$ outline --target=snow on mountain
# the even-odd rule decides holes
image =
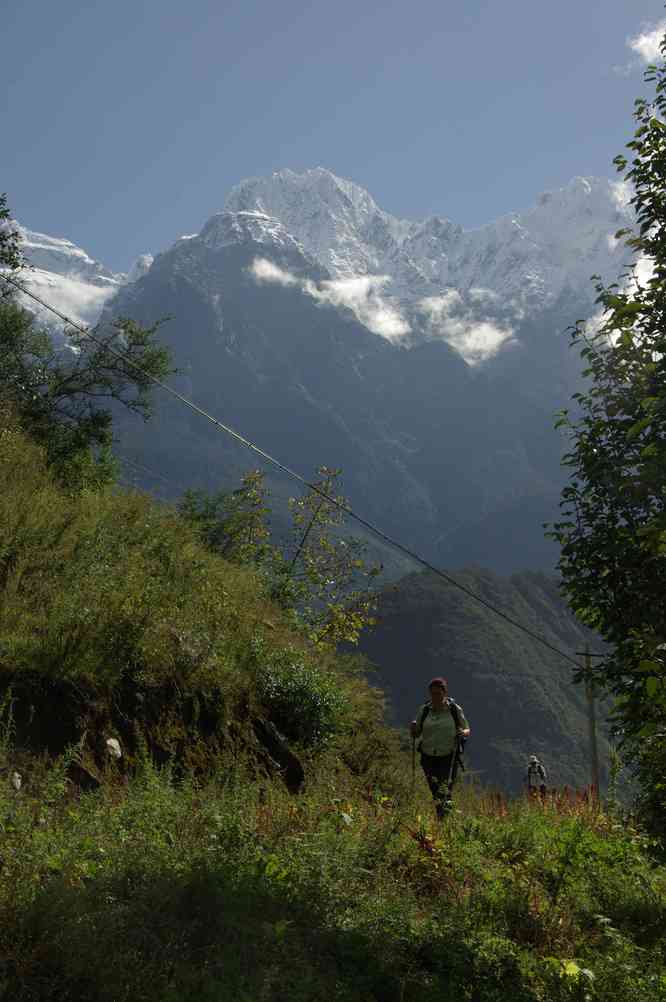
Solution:
[[[218,250],[224,247],[249,243],[264,245],[269,248],[295,251],[299,254],[305,254],[304,246],[291,234],[278,217],[268,215],[261,210],[231,212],[225,211],[216,214],[210,218],[196,238],[189,239],[199,239],[211,250]]]
[[[606,280],[617,278],[626,256],[626,249],[613,238],[617,230],[632,223],[631,209],[618,191],[617,185],[607,179],[577,177],[560,190],[541,193],[535,206],[524,212],[507,215],[490,224],[464,234],[452,268],[453,284],[462,289],[480,285],[534,307],[551,305],[565,290],[576,292],[591,289],[590,275],[599,274]]]
[[[154,259],[153,255],[149,254],[143,254],[137,259],[127,275],[127,282],[133,282],[137,281],[141,278],[148,272],[153,263]]]
[[[321,168],[316,168],[299,173],[289,169],[276,172],[269,177],[249,179],[232,188],[224,207],[229,211],[257,211],[276,218],[335,279],[357,278],[362,275],[389,273],[394,281],[399,278],[395,263],[388,268],[403,240],[414,225],[397,219],[380,209],[366,190]],[[411,275],[412,280],[423,281],[425,276]],[[409,294],[413,295],[413,284]]]
[[[66,239],[54,237],[18,226],[23,251],[32,268],[21,273],[20,280],[28,289],[74,321],[84,325],[94,325],[106,304],[129,278],[123,273],[114,273],[88,255],[86,251]],[[18,295],[24,306],[39,317],[48,327],[56,328],[62,325],[51,312],[35,303],[30,297]],[[131,281],[146,273],[152,262],[151,255],[143,255],[131,272]]]
[[[197,234],[189,233],[139,267],[102,314],[102,324],[116,312],[147,326],[164,314],[171,318],[160,334],[173,354],[178,388],[212,412],[226,416],[248,436],[309,471],[323,462],[344,469],[349,491],[364,511],[438,560],[464,562],[472,550],[488,567],[549,566],[554,554],[542,537],[541,524],[555,518],[562,479],[559,438],[552,433],[552,416],[580,386],[580,361],[561,334],[570,322],[594,314],[593,272],[614,281],[623,270],[627,251],[613,234],[631,219],[624,194],[609,181],[579,178],[559,190],[542,195],[533,207],[470,231],[440,216],[418,221],[399,219],[382,210],[365,190],[320,168],[241,182]],[[136,456],[159,454],[172,478],[212,487],[245,461],[230,443],[222,458],[219,442],[191,432],[176,401],[163,401],[154,424],[143,430],[126,421],[123,439]]]
[[[432,337],[445,339],[473,366],[515,342],[515,332],[523,319],[546,309],[563,298],[593,302],[592,273],[609,281],[617,278],[627,260],[627,249],[613,237],[616,231],[632,222],[627,196],[618,184],[601,178],[576,178],[561,189],[543,193],[531,209],[506,215],[472,231],[438,215],[421,221],[402,220],[381,209],[365,189],[320,167],[301,171],[280,170],[267,177],[243,180],[230,191],[223,211],[212,216],[199,233],[179,237],[171,251],[200,240],[212,250],[235,244],[256,247],[260,253],[252,273],[257,281],[296,284],[315,299],[351,310],[370,331],[408,347]],[[140,280],[153,265],[152,255],[142,255],[128,275],[112,273],[73,243],[21,228],[25,252],[35,269],[23,278],[37,292],[80,323],[94,323],[108,301],[123,284]],[[310,262],[321,278],[315,285],[302,273],[293,282],[285,257]],[[266,262],[280,265],[278,270],[268,268]]]
[[[68,240],[50,236],[19,227],[23,250],[32,265],[41,270],[51,272],[74,279],[107,288],[111,285],[118,285],[125,277],[116,275],[92,258],[83,250]]]
[[[508,215],[477,229],[468,231],[443,217],[434,217],[418,222],[399,219],[379,208],[367,190],[320,167],[298,172],[286,168],[267,177],[244,180],[231,191],[224,205],[229,212],[254,212],[276,219],[330,274],[341,289],[365,276],[375,276],[376,282],[365,282],[375,296],[380,286],[385,309],[402,317],[402,328],[418,340],[420,335],[445,337],[472,363],[485,359],[511,340],[510,316],[515,320],[553,305],[563,294],[592,298],[591,274],[599,274],[608,281],[617,277],[626,261],[626,249],[613,238],[616,230],[631,223],[631,210],[617,184],[601,178],[576,178],[560,190],[543,193],[533,208]],[[497,323],[497,307],[503,317]]]

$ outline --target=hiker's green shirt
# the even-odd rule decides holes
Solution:
[[[448,756],[455,750],[456,736],[456,725],[449,705],[445,703],[441,710],[437,711],[431,706],[424,720],[423,719],[424,708],[423,706],[417,719],[419,726],[418,733],[421,737],[420,750],[425,754],[431,756]],[[468,729],[469,725],[460,707],[458,707],[461,727]]]

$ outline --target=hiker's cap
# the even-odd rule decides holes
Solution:
[[[442,677],[434,677],[429,683],[428,689],[434,686],[438,686],[443,688],[447,688],[448,684],[446,680]]]
[[[539,762],[538,761],[538,759],[536,755],[531,755],[529,761],[533,763]]]

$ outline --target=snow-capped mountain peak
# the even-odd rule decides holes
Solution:
[[[392,251],[409,228],[381,210],[366,190],[350,181],[341,178],[320,167],[299,172],[288,169],[277,171],[268,177],[247,179],[232,189],[224,206],[229,211],[258,211],[280,220],[285,227],[319,263],[336,277],[347,278],[379,273],[385,251]]]
[[[187,270],[197,243],[214,252],[236,245],[279,267],[279,272],[262,264],[255,276],[284,283],[293,267],[304,282],[309,277],[330,283],[316,295],[351,307],[359,320],[375,332],[412,345],[424,337],[445,339],[474,364],[510,344],[518,320],[554,304],[564,293],[593,301],[592,273],[610,281],[618,278],[627,260],[627,249],[613,238],[616,230],[633,222],[626,192],[608,179],[578,177],[559,189],[542,193],[531,208],[506,215],[471,231],[440,215],[412,222],[383,211],[366,189],[321,167],[299,171],[286,169],[240,182],[230,192],[223,210],[210,217],[199,233],[180,237],[166,253],[177,255]],[[138,282],[154,264],[151,255],[142,255],[128,275],[112,273],[71,241],[21,229],[25,251],[34,268],[24,279],[75,321],[94,323],[105,303],[125,282]],[[367,319],[390,316],[390,324]]]
[[[104,287],[117,286],[125,279],[124,275],[115,274],[94,259],[84,250],[67,239],[54,237],[18,226],[23,251],[26,257],[35,268]]]
[[[203,227],[198,237],[210,250],[218,250],[224,247],[239,244],[252,243],[280,248],[291,248],[303,253],[303,247],[279,219],[263,211],[254,210],[223,211],[212,216]]]
[[[611,236],[621,226],[631,223],[630,209],[618,193],[617,185],[606,179],[578,177],[559,190],[543,193],[531,209],[506,215],[480,228],[469,231],[439,215],[419,222],[400,219],[381,209],[365,189],[320,167],[304,171],[280,170],[265,178],[250,178],[233,188],[226,202],[227,210],[261,212],[279,220],[290,234],[337,280],[366,275],[386,275],[390,279],[386,290],[404,303],[414,303],[425,296],[435,296],[452,287],[464,292],[472,288],[486,288],[513,302],[543,307],[556,300],[564,288],[582,289],[588,287],[591,273],[614,278],[621,267],[623,250],[613,243]]]
[[[20,274],[20,279],[25,287],[75,322],[85,325],[94,325],[105,305],[129,279],[125,273],[115,273],[94,259],[84,250],[69,240],[34,231],[18,225],[24,255],[31,266]],[[50,311],[38,305],[29,297],[19,295],[19,299],[26,308],[37,315],[46,326],[56,328],[62,325]],[[133,268],[129,280],[133,281],[150,266],[153,258],[145,254]]]
[[[95,324],[105,304],[118,290],[126,280],[126,275],[114,273],[95,260],[84,250],[67,239],[55,237],[31,230],[19,225],[18,229],[24,254],[31,267],[22,271],[19,277],[25,288],[77,323],[87,325]],[[59,329],[63,325],[52,312],[41,306],[28,296],[18,293],[18,299],[25,308],[39,317],[40,321],[50,328]]]

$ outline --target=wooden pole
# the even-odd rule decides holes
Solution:
[[[415,788],[416,756],[416,737],[412,734],[412,739],[411,772],[411,793],[413,797]]]
[[[591,779],[594,798],[598,798],[600,790],[599,783],[599,764],[596,721],[596,716],[594,686],[591,670],[591,660],[589,648],[589,644],[585,646],[585,687],[587,702]]]

